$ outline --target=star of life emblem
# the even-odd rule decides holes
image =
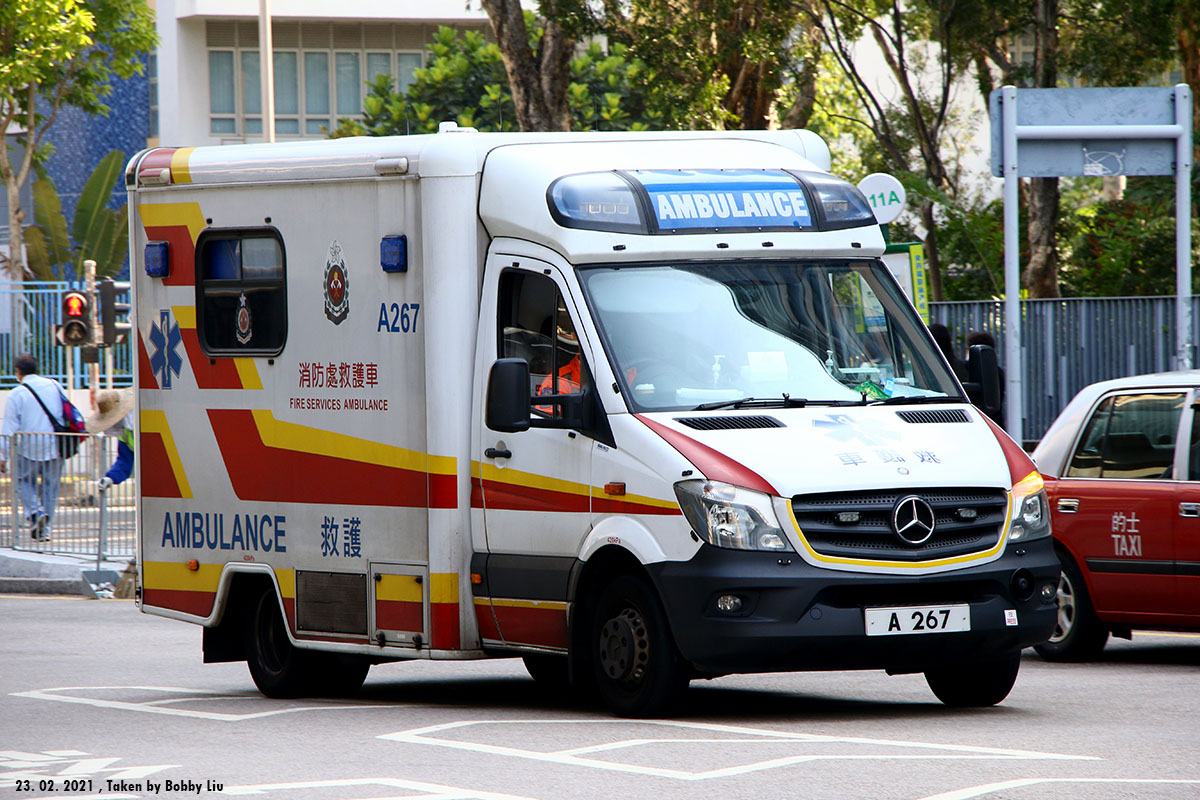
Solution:
[[[251,312],[247,305],[247,299],[244,291],[240,296],[239,301],[239,305],[236,316],[236,323],[237,327],[236,336],[238,343],[245,345],[251,340],[253,334]]]
[[[326,317],[335,324],[339,324],[347,318],[349,309],[348,288],[348,278],[340,244],[335,240],[331,243],[324,276],[324,309]]]

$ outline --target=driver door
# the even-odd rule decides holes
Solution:
[[[547,397],[545,403],[531,399],[531,428],[518,434],[493,431],[482,421],[480,470],[487,548],[487,583],[497,626],[504,643],[565,650],[567,643],[567,589],[569,575],[590,526],[592,440],[579,430],[567,426],[561,401]],[[496,358],[522,358],[530,364],[530,397],[579,396],[593,391],[584,338],[577,332],[579,315],[559,270],[542,261],[505,255],[496,266],[497,274]]]

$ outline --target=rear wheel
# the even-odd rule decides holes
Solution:
[[[1036,652],[1045,660],[1055,662],[1076,662],[1093,660],[1099,656],[1109,637],[1109,631],[1095,614],[1082,574],[1069,557],[1060,554],[1061,566],[1060,580],[1057,592],[1058,614],[1054,633],[1047,642],[1035,646]]]
[[[249,670],[256,685],[266,697],[281,698],[296,697],[307,693],[312,684],[313,660],[310,654],[295,647],[290,641],[274,590],[265,590],[252,602],[245,649]]]
[[[621,575],[612,580],[604,589],[592,615],[589,649],[598,692],[605,705],[617,715],[629,717],[648,717],[662,715],[679,700],[688,682],[672,639],[665,613],[652,588],[643,577],[631,575]]]
[[[946,705],[952,707],[984,707],[996,705],[1006,698],[1015,683],[1020,663],[1020,651],[994,661],[938,668],[925,671],[926,680],[933,693]]]

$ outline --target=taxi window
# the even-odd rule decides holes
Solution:
[[[1067,472],[1067,477],[1085,477],[1119,479],[1172,479],[1176,437],[1184,400],[1184,393],[1123,394],[1106,398],[1097,408],[1084,430]]]

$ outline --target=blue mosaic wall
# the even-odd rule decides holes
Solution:
[[[104,101],[111,108],[108,116],[89,116],[74,108],[62,108],[47,136],[48,142],[54,146],[54,152],[46,165],[62,200],[64,214],[69,225],[73,218],[78,197],[91,173],[102,158],[115,148],[125,153],[125,160],[146,147],[146,140],[149,134],[149,79],[144,71],[126,80],[115,79],[112,92]],[[123,175],[114,186],[109,206],[118,209],[127,203]],[[127,266],[121,276],[127,276]],[[32,210],[28,216],[32,223]]]

